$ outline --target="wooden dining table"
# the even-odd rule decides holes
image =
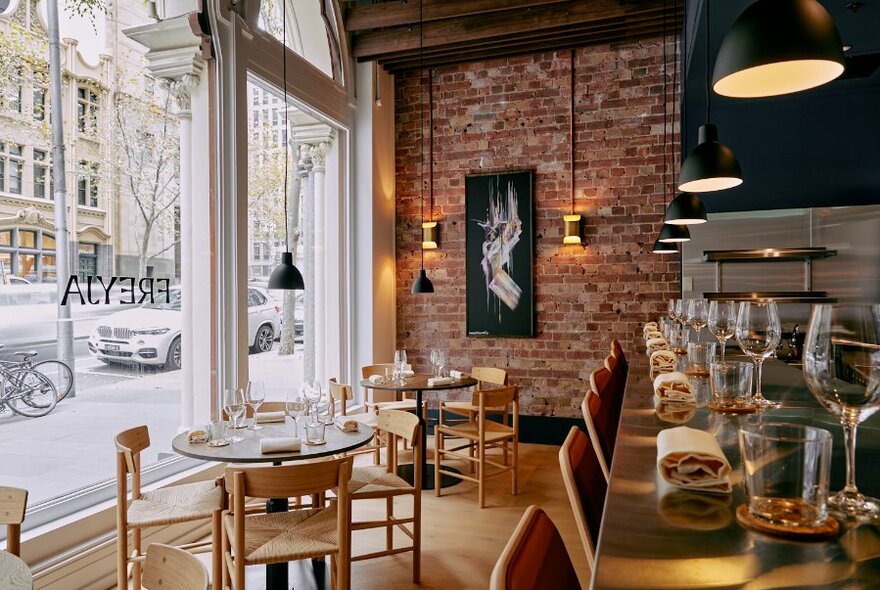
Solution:
[[[430,384],[431,375],[425,374],[416,374],[406,378],[400,383],[391,380],[375,383],[367,379],[361,380],[360,385],[365,388],[385,391],[402,392],[415,392],[417,413],[421,425],[422,471],[422,489],[433,489],[438,484],[434,480],[434,469],[428,469],[426,446],[427,442],[427,422],[421,414],[421,410],[423,402],[423,391],[431,392],[472,387],[477,385],[478,381],[470,376],[459,379],[451,379],[448,383]],[[398,467],[398,474],[409,482],[414,483],[414,470],[412,464],[403,464]],[[461,483],[459,479],[448,476],[441,476],[440,487],[447,487]],[[448,467],[447,469],[454,470],[454,468]]]
[[[269,463],[273,465],[327,457],[351,451],[365,445],[373,439],[374,433],[372,428],[359,424],[356,431],[344,432],[333,425],[328,425],[325,430],[325,445],[310,445],[302,444],[300,451],[263,454],[260,450],[260,439],[274,437],[289,437],[294,435],[293,424],[287,421],[283,423],[270,423],[262,424],[262,430],[237,429],[228,431],[230,436],[233,432],[245,440],[214,448],[206,443],[190,443],[187,431],[177,435],[172,442],[173,449],[181,455],[200,460],[240,464],[250,464]],[[266,590],[289,590],[288,573],[288,563],[266,565]],[[267,512],[285,512],[289,510],[289,502],[287,498],[274,498],[266,501]],[[5,589],[0,583],[0,589]]]
[[[0,589],[5,590],[32,590],[33,586],[32,576],[30,570],[25,562],[18,557],[6,551],[0,550]]]
[[[880,520],[853,521],[839,518],[841,534],[832,540],[796,541],[767,535],[746,529],[738,523],[734,511],[745,502],[738,439],[739,425],[754,422],[790,422],[814,425],[831,431],[833,438],[831,493],[841,489],[844,483],[845,465],[842,431],[837,419],[819,405],[807,390],[800,368],[772,359],[765,362],[763,394],[769,399],[781,401],[783,407],[749,415],[718,414],[705,407],[709,396],[708,383],[699,384],[697,406],[688,412],[668,412],[656,405],[649,376],[630,373],[612,465],[599,538],[592,587],[596,589],[659,589],[746,588],[756,590],[774,588],[880,588]],[[656,437],[661,430],[683,425],[713,433],[732,466],[733,493],[717,495],[680,490],[670,486],[658,475]],[[857,485],[864,494],[880,496],[880,414],[860,425],[857,448]]]

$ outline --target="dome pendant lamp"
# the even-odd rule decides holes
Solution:
[[[698,195],[691,193],[678,193],[668,205],[664,218],[664,222],[668,224],[691,225],[701,224],[707,222],[707,215],[705,207],[702,201]]]
[[[664,255],[667,254],[678,254],[678,247],[671,243],[667,243],[661,242],[658,238],[655,242],[651,253]]]
[[[758,0],[747,8],[737,19],[722,41],[714,66],[713,89],[720,95],[737,98],[769,97],[797,92],[823,85],[839,77],[845,69],[845,64],[841,38],[831,16],[817,0]]]
[[[711,105],[709,67],[710,61],[710,0],[705,0],[706,28],[706,123],[700,126],[698,133],[698,144],[688,155],[682,164],[679,172],[678,189],[683,192],[700,193],[727,190],[743,183],[742,173],[738,162],[732,150],[719,142],[717,127],[711,123]]]
[[[434,287],[427,275],[424,266],[424,247],[420,247],[421,259],[421,263],[419,273],[412,285],[411,290],[412,294],[427,294],[434,293]],[[419,172],[421,211],[420,219],[424,221],[424,184],[423,180],[424,160],[424,107],[420,104],[420,141],[421,145],[420,154],[420,168]],[[422,2],[420,2],[420,17],[419,21],[420,33],[420,67],[419,71],[420,95],[423,84],[424,75],[423,60],[423,37]],[[428,108],[432,108],[431,103]]]
[[[284,199],[285,243],[287,250],[282,253],[281,263],[271,273],[267,286],[269,289],[290,290],[304,290],[304,278],[293,262],[293,253],[289,250],[288,207],[288,175],[289,145],[287,97],[286,76],[287,67],[286,28],[286,8],[287,2],[282,2],[282,17],[283,25],[282,40],[283,56],[282,60],[283,66],[284,108],[285,149],[284,158],[284,185],[283,189]]]
[[[666,244],[686,242],[691,240],[689,228],[685,225],[679,225],[667,223],[664,223],[659,235],[658,241]]]

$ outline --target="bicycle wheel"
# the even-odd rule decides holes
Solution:
[[[0,389],[3,393],[4,401],[14,412],[27,417],[40,417],[49,414],[54,408],[57,403],[57,391],[53,383],[46,377],[40,373],[31,369],[21,369],[17,371],[12,371],[5,377]]]
[[[62,362],[57,360],[48,360],[35,363],[32,368],[45,376],[54,384],[58,393],[57,401],[59,402],[65,398],[70,392],[73,386],[73,373],[69,366]]]

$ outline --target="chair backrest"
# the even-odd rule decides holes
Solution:
[[[140,452],[150,446],[149,432],[147,426],[139,426],[124,431],[118,434],[115,438],[115,444],[118,456],[123,460],[126,472],[130,474],[139,472],[139,465],[138,456]]]
[[[398,410],[379,410],[377,428],[386,434],[386,466],[389,473],[396,473],[398,465],[398,437],[405,439],[413,448],[414,484],[418,494],[421,490],[422,472],[422,457],[424,450],[421,444],[421,424],[416,414]]]
[[[629,365],[624,353],[623,349],[618,340],[613,339],[611,345],[611,355],[614,356],[617,361],[625,382],[628,375],[628,369]]]
[[[286,410],[286,406],[285,401],[273,400],[271,401],[264,401],[261,405],[258,411],[261,413],[284,411]],[[254,412],[252,406],[246,406],[244,418],[253,418]],[[221,409],[221,415],[223,420],[229,420],[229,417],[225,410],[226,409]]]
[[[5,524],[7,528],[6,550],[16,556],[20,555],[20,528],[25,516],[28,492],[24,489],[9,487],[0,487],[0,524]]]
[[[226,467],[225,472],[225,481],[227,490],[232,490],[236,500],[245,496],[265,498],[278,498],[302,496],[320,493],[341,485],[344,489],[351,473],[351,458],[340,458],[309,463],[280,466],[244,468],[238,466]]]
[[[193,555],[179,548],[157,543],[150,543],[147,548],[143,573],[142,586],[148,590],[206,590],[208,585],[208,573],[204,565]]]
[[[486,385],[499,386],[503,386],[507,384],[507,372],[503,369],[491,367],[475,367],[477,366],[471,368],[471,376],[479,382],[478,387],[483,389]]]
[[[599,460],[600,466],[607,482],[610,477],[610,466],[613,455],[613,448],[605,428],[605,423],[609,404],[604,402],[595,392],[589,391],[582,401],[581,408],[587,430]]]
[[[339,383],[336,378],[331,378],[329,381],[328,393],[331,403],[340,402],[341,406],[341,415],[346,415],[347,411],[347,402],[353,399],[353,394],[352,387],[349,385]]]
[[[607,367],[604,366],[592,371],[590,375],[590,389],[602,398],[613,395],[611,387],[612,373]]]
[[[563,479],[581,541],[591,569],[593,568],[594,550],[601,524],[605,498],[607,490],[607,483],[600,467],[598,457],[587,436],[574,425],[559,451],[559,458]]]
[[[380,410],[378,416],[378,429],[385,432],[391,433],[404,439],[411,443],[417,438],[417,430],[420,424],[418,416],[408,412],[397,410]]]
[[[577,590],[581,588],[577,575],[561,536],[554,523],[541,508],[533,505],[527,508],[494,567],[490,581],[490,590],[540,590],[550,588],[557,590]]]
[[[362,378],[367,379],[374,375],[379,375],[384,376],[386,368],[393,369],[394,365],[391,363],[383,363],[381,364],[377,364],[369,365],[362,367]]]

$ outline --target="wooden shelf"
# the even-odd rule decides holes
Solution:
[[[730,250],[703,250],[703,260],[707,262],[716,262],[783,261],[818,259],[836,256],[838,251],[820,247],[804,247],[800,248],[773,248]]]
[[[836,303],[837,299],[833,297],[828,297],[827,292],[823,291],[765,291],[761,292],[706,292],[702,295],[708,300],[735,301],[755,301],[770,300],[783,303]]]

